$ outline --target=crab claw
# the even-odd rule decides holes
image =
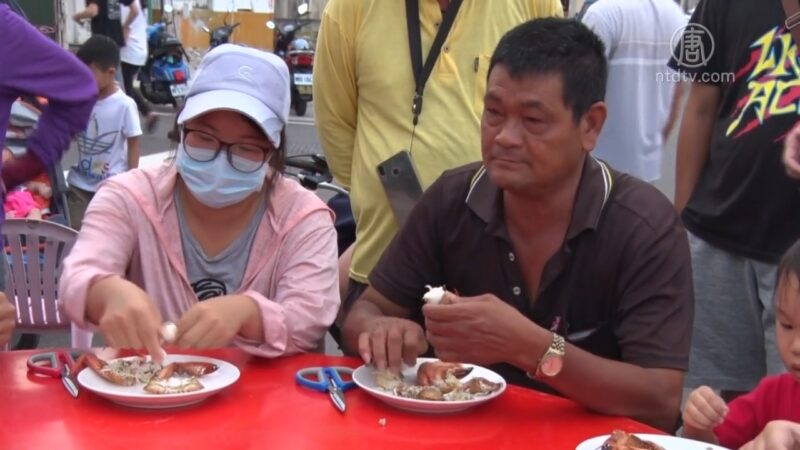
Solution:
[[[435,384],[440,384],[444,382],[451,376],[459,379],[463,378],[473,371],[473,367],[465,367],[457,363],[448,363],[440,361],[433,361],[421,364],[417,372],[417,383],[423,386],[427,386]]]

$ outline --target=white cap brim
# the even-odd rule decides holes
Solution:
[[[262,102],[247,94],[232,90],[213,90],[188,96],[177,121],[180,126],[187,121],[212,111],[223,110],[238,112],[248,117],[258,125],[276,148],[280,146],[280,137],[284,124],[280,118]]]

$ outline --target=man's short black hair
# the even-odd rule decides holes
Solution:
[[[102,35],[93,35],[77,51],[76,56],[83,62],[88,65],[93,64],[104,71],[110,68],[116,68],[120,63],[120,51],[118,45],[109,37]]]
[[[518,78],[530,75],[552,74],[561,76],[563,84],[563,97],[565,105],[571,108],[576,122],[587,112],[591,105],[604,99],[607,76],[607,63],[602,41],[585,25],[572,19],[553,18],[533,19],[517,26],[502,37],[497,46],[490,62],[490,74],[496,65],[501,65],[509,71],[511,77]]]

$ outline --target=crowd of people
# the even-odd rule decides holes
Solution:
[[[323,13],[314,72],[314,108],[321,144],[336,180],[349,189],[357,230],[355,244],[339,258],[333,213],[320,199],[283,175],[291,95],[287,65],[276,55],[228,43],[212,49],[202,60],[176,120],[179,139],[173,164],[138,170],[140,119],[149,120],[148,109],[128,95],[132,60],[119,56],[140,8],[136,1],[91,0],[76,19],[92,17],[95,34],[72,56],[0,3],[0,66],[13,68],[0,74],[0,131],[4,131],[11,103],[21,96],[43,96],[48,102],[22,156],[3,160],[2,179],[7,194],[58,161],[77,135],[80,163],[69,172],[71,224],[81,231],[60,278],[60,303],[77,326],[99,330],[109,347],[145,349],[157,362],[163,355],[160,330],[165,320],[177,323],[176,347],[201,349],[233,345],[267,359],[316,349],[331,326],[343,351],[381,369],[396,370],[422,356],[486,365],[511,383],[561,395],[601,414],[626,416],[668,432],[730,448],[791,450],[800,447],[800,216],[800,134],[796,106],[797,49],[780,6],[753,1],[702,0],[689,19],[672,0],[597,0],[579,20],[566,18],[559,0],[330,0]],[[674,201],[651,184],[661,177],[663,146],[673,129],[679,134]],[[4,295],[0,299],[0,342],[7,342],[14,325],[14,309]],[[426,286],[444,286],[447,292],[439,304],[423,302]],[[22,53],[37,51],[46,56],[21,68]],[[126,19],[116,9],[120,2],[131,7]]]

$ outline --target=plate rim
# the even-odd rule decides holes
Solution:
[[[502,384],[501,388],[497,391],[489,395],[469,400],[441,401],[423,400],[396,396],[390,393],[365,385],[357,380],[356,374],[360,371],[373,370],[367,364],[363,364],[356,368],[353,373],[353,380],[359,388],[364,389],[368,393],[388,400],[406,403],[416,406],[421,406],[432,407],[429,409],[445,409],[445,405],[454,408],[466,408],[479,405],[500,396],[506,391],[508,384],[504,377],[496,372],[484,366],[468,363],[459,363],[465,366],[472,367],[477,367],[483,370],[490,372],[501,380]],[[423,362],[439,361],[439,358],[425,357],[418,357],[415,366]]]
[[[103,389],[99,389],[95,386],[87,385],[85,378],[90,375],[83,375],[84,370],[78,373],[75,377],[81,388],[84,388],[100,396],[113,401],[118,398],[127,399],[152,399],[151,403],[159,403],[159,399],[165,401],[174,399],[177,400],[203,396],[208,397],[235,384],[241,378],[241,372],[237,366],[225,360],[200,355],[178,354],[169,354],[168,357],[192,358],[204,362],[210,362],[215,364],[228,366],[235,371],[232,375],[232,378],[223,385],[209,388],[204,386],[204,390],[185,393],[165,394],[132,393],[124,392],[114,392]],[[107,360],[109,363],[113,361],[137,358],[138,356],[137,355],[115,358]],[[92,374],[102,380],[104,379],[87,367]],[[109,383],[111,388],[114,386]]]
[[[627,432],[643,439],[661,441],[664,439],[672,440],[676,439],[680,442],[696,444],[702,446],[702,450],[730,450],[717,444],[713,444],[700,441],[679,436],[657,434],[655,433],[643,433],[633,431],[635,432]],[[574,450],[579,450],[583,447],[596,440],[599,443],[610,437],[611,433],[606,433],[608,434],[599,435],[588,438],[577,444]],[[664,445],[664,443],[655,442],[660,445]],[[592,447],[590,448],[594,449],[597,447]]]

